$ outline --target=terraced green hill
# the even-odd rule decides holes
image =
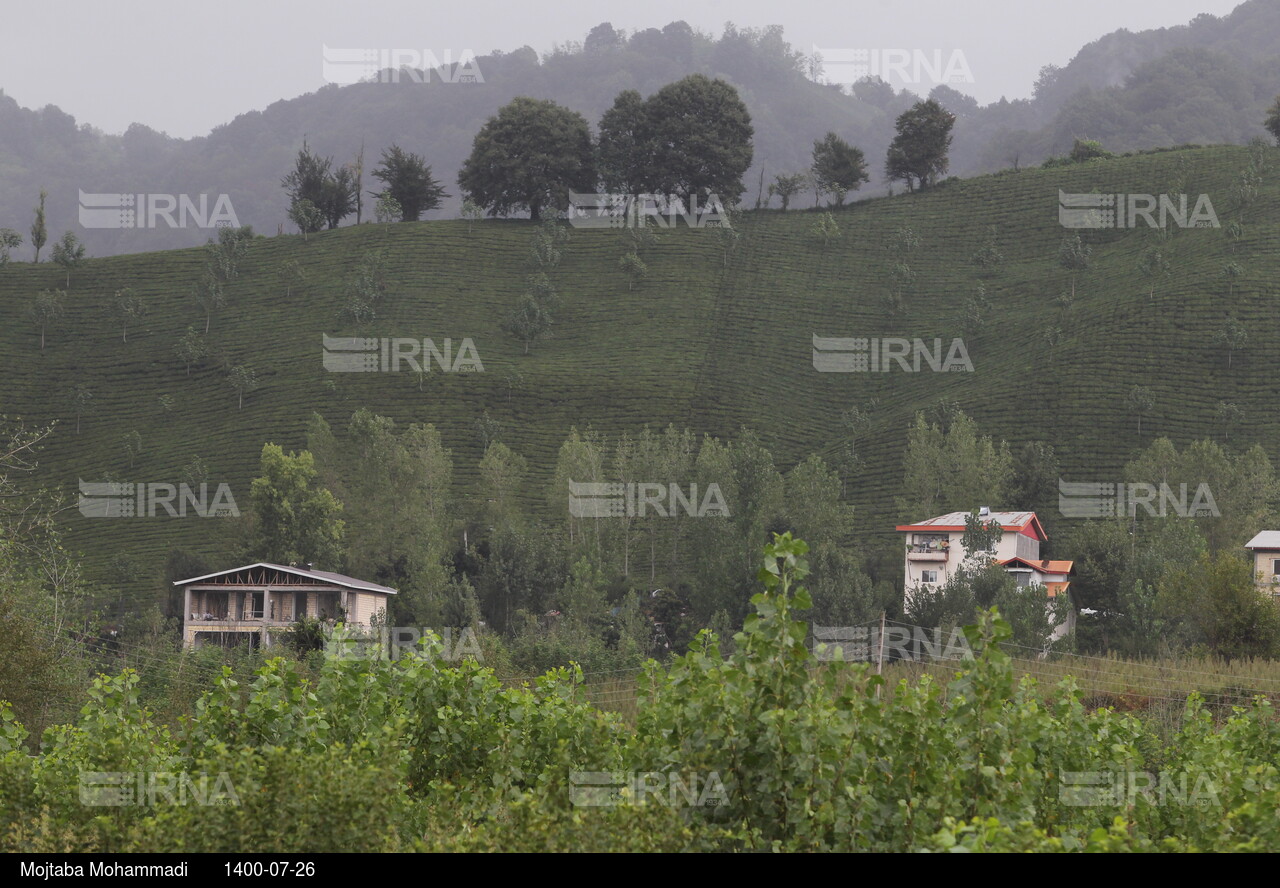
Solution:
[[[1230,434],[1233,447],[1260,442],[1280,461],[1280,344],[1275,281],[1280,268],[1280,153],[1270,149],[1260,191],[1242,208],[1232,190],[1250,159],[1250,149],[1225,147],[1168,152],[950,182],[931,192],[870,201],[835,211],[841,235],[824,250],[809,234],[817,213],[748,213],[736,222],[742,241],[727,266],[715,230],[671,229],[645,257],[650,276],[631,292],[617,262],[624,249],[620,232],[576,230],[553,277],[561,296],[553,337],[528,354],[499,328],[531,270],[528,222],[436,222],[342,229],[313,236],[256,239],[229,290],[230,306],[214,318],[210,339],[231,364],[252,364],[261,384],[240,409],[225,372],[210,362],[186,375],[172,348],[185,327],[204,321],[187,294],[204,261],[198,249],[91,260],[72,276],[67,318],[51,331],[44,355],[27,311],[38,291],[63,286],[63,271],[51,265],[14,264],[0,272],[0,412],[36,421],[61,420],[39,467],[42,481],[75,496],[77,480],[177,481],[195,454],[247,505],[248,484],[264,440],[299,448],[308,414],[317,410],[337,426],[362,405],[402,422],[433,421],[453,450],[460,495],[473,486],[481,450],[472,424],[485,410],[504,425],[502,439],[529,459],[528,508],[543,512],[557,448],[572,425],[614,434],[672,422],[723,437],[753,425],[786,468],[815,450],[831,457],[845,440],[841,411],[878,399],[873,430],[859,443],[868,465],[847,491],[863,536],[891,527],[907,426],[915,412],[952,400],[1010,444],[1039,439],[1055,444],[1067,478],[1114,479],[1137,447],[1162,434],[1180,443],[1219,432],[1214,406],[1225,399],[1244,409],[1244,419]],[[357,335],[337,319],[344,277],[370,249],[385,249],[392,291],[365,335],[473,339],[485,373],[432,373],[423,386],[412,372],[331,374],[321,368],[321,335]],[[1070,284],[1057,256],[1064,235],[1057,213],[1059,192],[1208,193],[1224,228],[1175,230],[1160,246],[1171,256],[1172,272],[1149,298],[1139,259],[1157,240],[1149,230],[1080,232],[1094,252],[1069,309],[1054,301]],[[964,339],[975,372],[818,373],[812,365],[812,335]],[[215,553],[227,522],[195,519],[91,520],[70,512],[70,541],[89,555],[91,571],[122,551],[156,571],[171,546]],[[890,246],[905,225],[922,241],[907,261],[916,275],[895,315],[883,299],[892,287]],[[127,285],[144,294],[151,311],[124,341],[105,309],[110,294]],[[961,334],[961,301],[982,282],[994,309],[976,333]],[[1246,324],[1249,343],[1231,362],[1212,336],[1229,314]],[[1150,387],[1156,399],[1140,440],[1124,397],[1135,383]],[[983,279],[970,258],[991,230],[1006,260],[999,274]],[[287,299],[276,274],[290,258],[305,266],[309,288]],[[68,397],[79,382],[95,395],[77,435]],[[144,447],[132,466],[120,440],[137,429]],[[1238,217],[1245,227],[1234,252],[1225,226]],[[1244,269],[1234,281],[1222,271],[1232,261]],[[1052,349],[1044,333],[1055,326],[1063,332]],[[169,413],[158,404],[166,393],[175,401]]]

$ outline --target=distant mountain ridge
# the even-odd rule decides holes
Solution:
[[[0,90],[0,225],[27,234],[40,187],[47,189],[50,241],[74,229],[97,256],[198,245],[212,233],[198,228],[82,229],[78,223],[79,192],[109,193],[228,196],[239,221],[269,235],[286,223],[286,200],[279,184],[304,140],[337,163],[353,163],[364,145],[365,191],[375,190],[367,172],[391,143],[424,155],[452,196],[428,219],[454,216],[460,203],[456,175],[482,123],[517,94],[550,99],[583,113],[594,126],[619,92],[634,88],[646,96],[692,72],[722,77],[737,87],[753,118],[755,156],[744,201],[750,208],[775,175],[807,169],[813,142],[832,129],[867,153],[873,179],[854,199],[884,193],[883,160],[897,115],[919,97],[883,84],[863,84],[852,90],[815,81],[813,62],[787,43],[780,28],[742,29],[729,25],[717,39],[679,22],[623,35],[604,23],[585,38],[540,57],[530,47],[476,58],[484,82],[422,82],[335,84],[237,117],[201,138],[175,140],[137,123],[120,136],[105,135],[53,106],[25,110]],[[1119,30],[1084,47],[1065,68],[1043,70],[1033,99],[997,102],[983,107],[945,84],[931,93],[958,115],[950,172],[961,176],[1032,164],[1069,150],[1075,137],[1098,139],[1110,150],[1127,151],[1182,144],[1244,143],[1262,133],[1264,110],[1280,91],[1280,3],[1250,0],[1225,17],[1199,16],[1187,25],[1134,33]],[[364,218],[372,217],[372,202],[366,199]],[[29,243],[16,256],[30,259]],[[792,205],[811,205],[809,195]]]

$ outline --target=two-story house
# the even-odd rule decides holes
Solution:
[[[1262,590],[1280,599],[1280,531],[1261,531],[1245,545],[1253,557],[1255,581]]]
[[[1073,561],[1041,559],[1039,546],[1048,538],[1037,516],[1032,511],[994,512],[985,507],[979,510],[978,518],[985,524],[998,523],[1002,532],[989,556],[1015,577],[1019,588],[1039,584],[1046,588],[1049,596],[1068,595]],[[896,526],[896,530],[906,535],[904,596],[907,602],[922,591],[933,591],[945,584],[972,553],[965,549],[962,540],[966,527],[966,519],[971,513],[953,512],[912,524]],[[1074,610],[1067,622],[1055,629],[1053,638],[1064,636],[1074,625]]]
[[[220,644],[245,643],[255,646],[271,646],[273,636],[304,617],[328,621],[341,621],[350,626],[368,627],[376,613],[386,613],[391,595],[398,590],[332,572],[316,570],[309,564],[300,566],[265,563],[257,563],[193,578],[175,581],[173,585],[183,589],[183,645],[189,648],[209,643]]]

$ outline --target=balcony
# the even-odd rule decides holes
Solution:
[[[264,621],[260,615],[247,613],[241,617],[213,614],[193,614],[187,622],[188,627],[204,630],[216,630],[220,631],[227,628],[257,628],[272,621]]]
[[[221,629],[225,627],[246,627],[255,628],[263,626],[288,626],[298,621],[296,617],[287,615],[280,617],[273,616],[266,619],[261,612],[247,612],[242,616],[238,617],[221,614],[191,614],[186,624],[190,627],[200,629]]]
[[[945,545],[924,543],[907,545],[907,560],[915,562],[946,562],[949,557],[949,547]]]

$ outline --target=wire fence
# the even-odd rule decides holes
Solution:
[[[1144,709],[1156,705],[1182,707],[1190,693],[1196,692],[1212,707],[1247,705],[1258,694],[1280,702],[1280,662],[1260,659],[1216,660],[1209,659],[1147,660],[1053,651],[1006,641],[999,643],[1018,675],[1034,679],[1042,691],[1050,694],[1069,678],[1089,706],[1109,706],[1119,709]],[[852,626],[810,626],[809,645],[815,656],[811,670],[836,669],[857,663],[883,675],[887,694],[899,681],[915,681],[927,674],[946,681],[973,659],[973,653],[960,627],[926,627],[887,618]],[[210,689],[220,667],[192,662],[176,650],[166,651],[144,642],[119,639],[94,640],[54,634],[48,626],[51,642],[91,663],[114,669],[130,667],[160,684],[169,685],[192,697]],[[633,712],[641,689],[644,667],[582,670],[583,692],[589,701],[604,710]],[[542,674],[498,675],[507,688],[533,684]]]

